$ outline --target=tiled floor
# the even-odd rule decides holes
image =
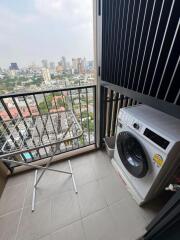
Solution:
[[[34,171],[11,177],[8,181],[0,201],[0,239],[3,240],[94,240],[135,240],[143,234],[146,226],[156,212],[150,208],[145,209],[139,208],[127,191],[121,178],[114,170],[106,153],[101,151],[96,151],[71,160],[78,189],[78,194],[74,193],[72,182],[70,176],[52,172],[47,172],[40,183],[37,192],[36,211],[32,214],[31,209],[32,188],[33,184]],[[68,162],[62,162],[54,165],[52,167],[64,169],[68,169]]]

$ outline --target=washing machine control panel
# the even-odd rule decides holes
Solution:
[[[166,150],[170,143],[168,140],[161,136],[156,133],[149,128],[144,124],[143,124],[137,119],[133,116],[127,113],[123,112],[118,116],[118,126],[122,128],[124,124],[135,131],[139,133],[142,137],[146,137],[149,141],[153,142],[154,144],[162,149]]]
[[[140,127],[138,123],[136,121],[133,125],[133,129],[134,128],[138,130]]]
[[[123,112],[124,113],[119,114],[118,121],[118,125],[119,127],[123,125],[124,124],[125,124],[130,127],[138,131],[141,131],[142,127],[142,124],[135,118],[130,115]]]

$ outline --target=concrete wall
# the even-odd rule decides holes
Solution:
[[[0,197],[4,189],[6,183],[7,177],[9,173],[9,171],[4,165],[1,161],[0,164]]]

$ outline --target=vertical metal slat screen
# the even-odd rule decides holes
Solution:
[[[180,105],[180,67],[179,63],[180,59],[180,31],[179,27],[180,23],[180,0],[116,0],[112,1],[108,0],[102,0],[102,75],[101,80],[107,82],[162,100],[176,105]]]

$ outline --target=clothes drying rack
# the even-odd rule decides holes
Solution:
[[[65,171],[49,167],[54,157],[58,151],[61,152],[61,147],[63,144],[64,149],[67,148],[67,143],[75,144],[79,144],[78,139],[83,135],[83,131],[75,115],[71,109],[66,111],[61,111],[53,113],[49,113],[42,115],[37,115],[25,118],[20,118],[7,121],[2,121],[0,122],[4,129],[0,134],[1,143],[0,146],[0,161],[16,166],[24,165],[35,169],[33,189],[32,200],[32,212],[36,211],[35,210],[35,204],[37,188],[38,185],[45,172],[48,171],[56,172],[70,175],[72,179],[72,184],[73,184],[75,193],[78,193],[74,176],[70,160],[68,160],[69,167],[69,171]],[[47,149],[49,150],[50,155],[47,162],[45,166],[41,166],[33,164],[32,161],[28,162],[27,155],[33,157],[32,152],[36,152],[37,154],[41,156],[40,152],[42,150],[48,154]],[[41,170],[40,174],[38,176],[38,170]],[[24,161],[20,160],[23,159]]]

